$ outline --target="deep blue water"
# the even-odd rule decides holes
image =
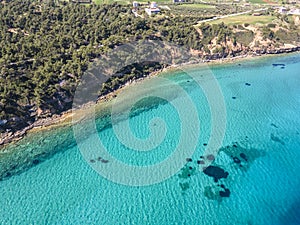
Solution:
[[[299,162],[300,158],[300,54],[293,54],[279,57],[262,58],[206,68],[196,66],[180,71],[169,72],[160,76],[163,80],[153,81],[154,78],[128,88],[127,92],[121,93],[125,99],[133,99],[135,95],[143,96],[136,89],[144,90],[145,97],[142,106],[137,113],[131,112],[129,119],[121,119],[102,130],[103,116],[96,119],[97,132],[86,136],[78,146],[75,141],[72,128],[66,127],[30,135],[16,145],[7,146],[8,149],[15,149],[15,153],[2,153],[4,160],[15,160],[20,165],[30,164],[20,156],[25,153],[32,157],[54,149],[57,153],[50,157],[45,158],[38,164],[0,182],[0,224],[198,224],[244,224],[275,225],[300,224],[300,166]],[[205,159],[206,166],[213,165],[229,173],[228,178],[221,178],[216,182],[202,171],[201,156]],[[214,152],[215,162],[207,161],[208,150],[212,146],[216,146],[221,137],[221,146]],[[95,140],[101,140],[107,152],[105,156],[100,152]],[[134,166],[142,171],[146,168],[152,168],[142,173],[132,174],[130,170]],[[219,192],[225,190],[221,185],[230,191],[229,197],[221,197]],[[116,135],[118,128],[125,139],[121,141]],[[98,155],[108,160],[107,164],[97,160]],[[121,100],[117,106],[129,104],[130,101]],[[106,179],[98,173],[97,169],[106,174]],[[129,145],[135,143],[135,147],[142,147],[138,151]],[[128,167],[117,167],[119,161]],[[123,185],[110,181],[122,180]],[[130,186],[137,181],[142,185]],[[88,133],[85,127],[79,132]],[[191,158],[192,162],[186,162],[186,158]],[[277,66],[272,64],[285,64],[285,66]],[[118,114],[117,119],[125,116]],[[170,160],[172,154],[177,156]],[[127,121],[130,129],[126,129]],[[162,95],[167,99],[162,101]],[[176,151],[182,152],[176,155]]]

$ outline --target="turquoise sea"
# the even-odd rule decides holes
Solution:
[[[77,145],[73,128],[67,126],[29,135],[16,144],[7,146],[4,152],[0,153],[0,224],[160,224],[230,225],[234,224],[249,225],[296,225],[300,224],[300,78],[300,53],[276,57],[270,57],[219,65],[210,66],[209,70],[200,66],[195,66],[182,70],[171,71],[160,76],[171,83],[158,82],[130,113],[128,119],[122,119],[123,114],[111,125],[106,122],[111,119],[102,115],[96,117],[95,124],[97,129],[96,133],[81,130],[84,137]],[[160,167],[155,171],[133,174],[123,169],[104,177],[99,174],[101,170],[114,171],[115,161],[141,169],[148,168],[161,162],[168,162],[167,166]],[[147,145],[150,149],[135,151],[134,146],[129,146],[117,137],[115,129],[126,127],[127,121],[130,128],[121,133],[125,138],[133,136],[138,140],[135,147],[142,143]],[[219,87],[214,98],[206,93],[212,78],[206,74],[212,74]],[[96,156],[98,147],[94,142],[95,138],[101,140],[108,154]],[[222,137],[218,150],[211,155],[206,151]],[[158,97],[157,90],[161,90],[168,100]],[[139,86],[133,85],[127,94],[134,93]],[[116,183],[115,177],[121,174],[122,184]],[[182,151],[173,159],[169,160],[174,151]],[[153,85],[151,79],[147,79],[141,83]],[[176,87],[180,87],[186,96],[180,95]],[[136,179],[141,185],[132,185]],[[180,109],[183,113],[185,120],[180,117]],[[130,102],[120,101],[118,106]],[[208,172],[208,168],[213,169],[213,175]],[[217,95],[218,90],[222,93],[221,97]],[[203,163],[207,168],[203,172]],[[179,145],[181,149],[175,149]]]

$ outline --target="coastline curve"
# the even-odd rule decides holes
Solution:
[[[115,97],[110,114],[111,118],[111,124],[115,134],[120,142],[128,148],[137,151],[149,151],[159,145],[165,137],[166,131],[166,127],[161,118],[155,118],[155,122],[158,126],[150,130],[150,135],[145,139],[139,139],[134,136],[130,130],[129,121],[129,115],[134,105],[142,99],[151,96],[163,99],[174,106],[179,115],[181,126],[180,140],[176,148],[169,157],[160,162],[144,166],[136,166],[127,164],[113,157],[108,151],[97,134],[95,108],[91,106],[84,114],[76,115],[76,110],[77,106],[90,102],[97,101],[102,85],[111,78],[120,76],[119,72],[125,67],[137,63],[150,62],[154,62],[166,65],[171,65],[183,63],[192,60],[192,56],[188,50],[181,46],[175,46],[172,44],[156,41],[141,41],[143,42],[132,43],[120,46],[110,53],[102,57],[93,66],[84,76],[81,83],[77,89],[75,94],[73,106],[73,132],[82,156],[96,172],[107,179],[120,184],[132,186],[145,186],[159,183],[169,178],[178,172],[186,163],[186,159],[191,157],[196,150],[197,143],[200,131],[200,125],[199,116],[193,102],[183,88],[166,78],[158,77],[154,77],[145,82],[141,82],[134,87],[136,91],[134,95],[126,93],[126,88]],[[221,145],[225,134],[226,126],[226,109],[222,93],[217,81],[208,67],[205,74],[210,77],[208,82],[201,82],[195,75],[184,69],[182,70],[189,78],[193,80],[204,93],[208,101],[212,118],[211,120],[212,126],[210,137],[205,153],[216,155]],[[155,89],[156,84],[165,82],[168,87],[171,86],[180,97],[184,96],[186,105],[178,105],[174,104],[172,97],[167,95],[163,89]],[[97,163],[92,159],[100,155],[103,163]],[[115,126],[121,121],[125,121],[124,126]],[[191,128],[197,132],[193,134],[188,134]],[[157,141],[153,139],[153,134],[160,137]],[[128,131],[125,136],[124,130]],[[186,135],[190,135],[188,139]]]

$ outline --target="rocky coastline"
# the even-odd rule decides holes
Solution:
[[[239,58],[253,57],[267,55],[271,55],[284,54],[296,52],[300,51],[300,46],[293,46],[295,47],[290,47],[286,48],[282,47],[283,48],[265,48],[257,49],[250,51],[244,51],[242,50],[234,52],[221,54],[221,53],[212,54],[208,55],[204,55],[203,58],[205,62],[215,61],[220,60],[236,60]]]
[[[18,141],[25,137],[28,132],[34,131],[38,131],[43,128],[55,126],[62,126],[60,125],[71,123],[72,117],[72,109],[68,109],[70,110],[65,111],[60,114],[56,114],[49,117],[39,119],[34,122],[28,126],[19,130],[0,133],[0,152],[7,144]],[[270,49],[266,48],[262,49],[257,49],[252,51],[244,52],[246,51],[233,52],[230,54],[219,54],[221,53],[206,55],[202,55],[198,62],[194,61],[185,63],[183,65],[190,65],[201,62],[210,63],[226,62],[231,61],[235,61],[241,59],[249,58],[266,55],[274,55],[291,53],[300,51],[300,46],[296,46],[292,47],[275,49]],[[145,76],[136,80],[131,80],[126,83],[118,88],[109,93],[105,95],[100,97],[97,101],[91,104],[96,104],[100,101],[108,101],[116,96],[116,91],[117,91],[125,86],[132,84],[130,83],[138,82],[148,77],[156,75],[167,69],[177,67],[182,65],[170,65],[169,67],[157,70],[151,73],[147,76]],[[89,107],[90,103],[82,106],[80,108]]]

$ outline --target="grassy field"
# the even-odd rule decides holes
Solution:
[[[92,1],[96,4],[102,4],[103,2],[103,0],[94,0]]]
[[[92,1],[96,4],[110,4],[114,2],[116,2],[120,4],[132,4],[133,0],[94,0]],[[164,0],[155,0],[155,2],[160,3],[169,3],[172,1]],[[135,0],[135,1],[143,3],[148,3],[148,1],[146,0]],[[150,2],[152,1],[150,0],[149,0]]]
[[[92,1],[96,4],[110,4],[114,2],[116,2],[120,4],[131,4],[131,2],[126,0],[94,0]]]
[[[247,2],[254,4],[262,4],[277,3],[281,3],[282,1],[286,2],[288,0],[247,0]],[[213,3],[231,3],[234,1],[232,0],[205,0],[206,2]],[[240,4],[242,4],[245,2],[242,0],[240,0]],[[200,0],[196,0],[194,1],[198,1]]]
[[[266,4],[268,3],[262,0],[247,0],[251,3],[256,4]]]
[[[258,24],[256,23],[265,24],[270,23],[277,18],[274,16],[261,16],[243,15],[239,15],[241,16],[236,16],[220,19],[213,21],[209,22],[212,24],[215,24],[223,22],[226,24],[231,25],[246,24],[244,23],[253,24]]]
[[[185,8],[200,9],[210,9],[215,8],[215,6],[203,4],[180,4],[182,5],[178,5],[178,7]]]
[[[171,0],[149,0],[149,2],[153,2],[152,1],[159,3],[171,3]],[[148,3],[148,0],[130,0],[132,1],[128,1],[131,2],[135,1],[139,2]]]
[[[218,3],[231,3],[234,1],[232,0],[203,0],[206,2],[211,3],[215,3],[213,4]],[[200,0],[196,0],[194,1],[198,3],[199,1]]]

